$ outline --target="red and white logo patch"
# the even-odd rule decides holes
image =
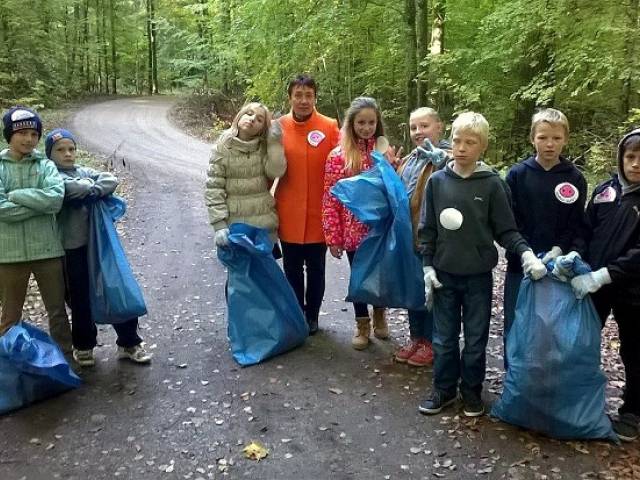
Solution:
[[[314,130],[310,132],[309,132],[307,136],[307,140],[310,145],[314,147],[317,147],[325,138],[325,134],[322,132],[318,130]]]
[[[579,196],[579,192],[577,188],[572,184],[568,182],[564,182],[559,184],[555,188],[555,195],[558,200],[563,203],[567,204],[571,204],[578,200]]]
[[[616,190],[611,186],[609,186],[601,192],[594,196],[593,202],[594,204],[605,203],[609,203],[615,201],[617,194]]]

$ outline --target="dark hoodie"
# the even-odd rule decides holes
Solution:
[[[609,287],[624,304],[640,305],[640,184],[632,184],[625,178],[622,161],[623,156],[622,143],[632,135],[640,135],[640,130],[636,130],[622,138],[618,148],[618,174],[596,187],[587,208],[587,221],[589,229],[588,242],[585,258],[594,270],[607,267],[613,283]]]
[[[480,161],[475,171],[470,177],[464,178],[454,172],[450,163],[443,169],[432,174],[427,185],[424,206],[418,236],[424,265],[456,275],[470,275],[490,272],[498,262],[498,253],[494,244],[494,240],[510,252],[519,255],[530,247],[518,232],[510,205],[508,188],[497,172]],[[448,208],[455,209],[462,214],[462,225],[455,230],[445,228],[440,221],[442,211]]]
[[[565,254],[569,252],[572,245],[584,248],[585,223],[584,212],[587,195],[587,184],[582,174],[571,162],[561,158],[559,163],[547,171],[536,161],[535,156],[531,156],[510,168],[505,179],[510,189],[515,220],[520,232],[535,253],[545,253],[555,246],[559,246]],[[508,271],[522,273],[522,268],[520,258],[507,253]]]

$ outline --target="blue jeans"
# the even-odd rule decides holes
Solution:
[[[433,334],[433,313],[429,311],[425,308],[420,310],[408,310],[408,314],[410,338],[415,340],[420,339],[426,339],[430,342],[432,342]]]
[[[523,278],[523,273],[511,272],[507,271],[505,278],[503,295],[504,297],[504,307],[503,311],[504,317],[503,340],[503,351],[504,367],[506,371],[508,369],[507,350],[507,337],[515,318],[515,311],[520,285]]]
[[[448,396],[455,395],[460,380],[460,390],[463,395],[480,395],[485,376],[486,358],[486,348],[488,340],[491,310],[493,280],[491,272],[474,275],[455,275],[437,270],[437,276],[443,286],[435,291],[434,300],[434,329],[433,333],[434,367],[434,389]],[[462,324],[464,335],[464,348],[461,355],[459,339]]]

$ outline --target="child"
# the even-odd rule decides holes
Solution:
[[[450,145],[447,141],[440,138],[443,132],[443,125],[436,110],[426,107],[421,107],[411,113],[409,121],[410,137],[416,148],[404,159],[398,169],[398,173],[406,188],[409,197],[414,237],[417,241],[418,225],[423,204],[425,187],[427,181],[432,172],[444,166],[445,160],[444,150],[450,150]],[[409,327],[410,337],[408,342],[396,352],[395,357],[396,361],[420,367],[432,365],[433,361],[432,341],[433,321],[433,313],[425,308],[416,310],[408,310]],[[426,154],[423,146],[425,142],[429,142],[438,148]]]
[[[67,300],[71,310],[72,318],[73,358],[81,367],[95,366],[94,348],[97,344],[97,328],[92,319],[89,300],[89,275],[87,254],[89,238],[89,211],[88,204],[95,200],[113,194],[118,184],[117,178],[108,172],[99,172],[90,168],[76,165],[76,141],[69,131],[62,129],[53,129],[45,139],[46,156],[55,163],[64,182],[64,203],[58,218],[58,222],[62,231],[62,241],[65,252],[65,271],[67,283]],[[125,322],[112,325],[117,335],[117,352],[119,358],[143,364],[151,361],[152,355],[147,353],[138,334],[138,318],[133,318]]]
[[[230,128],[222,133],[213,148],[209,166],[205,197],[211,223],[215,230],[215,243],[217,247],[228,247],[229,224],[236,222],[240,222],[267,229],[270,233],[273,241],[277,240],[278,218],[273,197],[270,192],[271,182],[285,173],[286,165],[281,140],[281,133],[278,123],[274,122],[272,130],[269,110],[261,103],[254,102],[243,106],[234,119]]]
[[[384,130],[380,110],[375,100],[369,97],[359,97],[354,99],[346,113],[339,144],[329,155],[325,166],[324,189],[322,212],[322,220],[325,239],[332,256],[339,259],[345,251],[350,264],[352,264],[356,249],[365,237],[368,231],[367,227],[356,219],[350,211],[331,195],[330,190],[340,179],[356,175],[372,167],[371,153],[377,148],[388,154],[388,143],[384,137]],[[368,346],[371,327],[367,304],[353,303],[357,328],[351,342],[354,349],[361,350]],[[381,339],[388,338],[389,332],[383,307],[373,307],[374,336]]]
[[[506,185],[497,173],[480,160],[487,147],[489,125],[483,116],[477,113],[467,112],[460,115],[452,124],[453,160],[443,169],[432,174],[426,189],[424,211],[418,234],[422,249],[425,278],[425,295],[427,306],[433,305],[434,319],[433,346],[435,353],[433,390],[429,398],[419,406],[419,411],[426,414],[435,414],[455,401],[459,381],[465,416],[481,416],[484,411],[481,394],[485,374],[486,352],[491,312],[492,290],[492,270],[497,263],[498,253],[494,245],[494,240],[508,250],[521,256],[525,273],[536,279],[546,275],[546,268],[529,248],[526,242],[518,232],[511,209]],[[464,329],[464,349],[461,356],[459,349],[460,322]]]
[[[537,153],[510,168],[506,176],[506,181],[511,191],[514,216],[520,232],[535,253],[545,253],[543,263],[547,263],[563,253],[568,252],[572,244],[582,245],[584,233],[584,209],[587,191],[587,184],[582,174],[572,163],[561,156],[562,149],[567,144],[569,133],[569,124],[563,112],[551,108],[541,110],[532,116],[530,139]],[[508,263],[504,286],[504,362],[507,369],[506,348],[507,335],[514,320],[517,296],[523,275],[519,257],[509,252],[507,256]]]
[[[64,301],[63,248],[59,238],[55,215],[61,209],[64,193],[64,185],[55,165],[35,149],[42,132],[41,120],[35,112],[25,107],[13,107],[3,115],[3,134],[10,147],[0,152],[0,304],[2,311],[0,318],[0,335],[21,320],[23,306],[31,273],[35,276],[48,316],[51,335],[65,353],[71,353],[71,332]]]
[[[638,437],[640,422],[640,351],[636,343],[640,335],[640,129],[631,132],[623,137],[618,148],[618,174],[596,187],[587,207],[587,221],[588,231],[585,258],[594,270],[590,273],[574,277],[570,283],[578,299],[583,297],[588,293],[592,293],[592,299],[603,325],[612,310],[618,326],[620,342],[620,353],[625,370],[626,384],[618,418],[613,421],[614,430],[622,441],[633,441]],[[579,254],[571,251],[567,256],[574,256]]]

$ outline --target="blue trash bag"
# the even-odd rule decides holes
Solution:
[[[94,202],[90,207],[90,225],[88,249],[88,263],[90,294],[90,305],[92,317],[96,324],[118,324],[146,314],[147,310],[142,292],[131,269],[117,232],[114,223],[123,216],[126,210],[126,204],[124,200],[114,195],[110,195]]]
[[[77,387],[81,384],[81,380],[71,369],[60,349],[50,336],[41,330],[24,322],[20,322],[8,329],[4,335],[0,336],[0,415],[9,412]]]
[[[228,334],[234,359],[242,366],[248,366],[288,351],[304,343],[309,334],[308,325],[294,292],[272,254],[273,246],[267,230],[241,223],[230,224],[229,247],[217,249],[218,259],[228,268]]]
[[[338,181],[331,190],[331,194],[353,213],[356,218],[369,227],[369,232],[356,251],[352,265],[348,291],[347,301],[364,303],[376,306],[415,309],[425,306],[424,285],[421,261],[414,248],[409,202],[405,188],[401,180],[384,156],[377,152],[372,152],[372,158],[374,166],[361,174]]]
[[[606,378],[600,368],[600,350],[601,322],[589,296],[577,301],[569,283],[560,280],[549,274],[538,281],[533,281],[527,276],[522,280],[517,300],[514,322],[507,337],[507,356],[509,368],[506,374],[502,396],[493,406],[491,414],[506,422],[539,432],[557,439],[607,439],[618,442],[609,418],[605,413],[605,396]],[[590,267],[577,257],[573,267],[574,274],[581,274],[590,271]],[[551,261],[547,266],[550,272],[554,266]]]

